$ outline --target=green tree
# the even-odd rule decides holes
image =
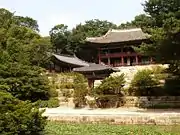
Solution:
[[[51,44],[52,42],[53,46],[57,53],[72,54],[70,55],[75,54],[82,57],[86,57],[87,54],[90,54],[88,53],[82,53],[85,51],[83,47],[81,46],[85,45],[85,39],[88,37],[101,36],[105,34],[110,28],[114,28],[118,27],[114,24],[105,20],[101,20],[95,19],[94,20],[90,20],[85,22],[85,24],[80,24],[78,25],[70,31],[67,26],[63,24],[57,25],[52,28],[50,32],[51,40]]]
[[[1,59],[0,68],[0,85],[1,89],[11,93],[14,96],[22,100],[26,100],[35,101],[41,99],[49,99],[49,83],[47,79],[44,75],[42,69],[38,66],[44,66],[48,61],[48,55],[47,51],[51,48],[50,42],[48,38],[43,38],[39,35],[35,29],[35,26],[37,29],[36,21],[33,21],[33,19],[26,17],[17,17],[12,13],[5,9],[0,8],[0,25],[1,23],[0,30],[0,61]],[[26,18],[28,20],[30,19],[33,23],[32,24],[22,20]],[[25,22],[28,24],[25,26]],[[19,21],[19,23],[16,22]]]
[[[178,70],[180,66],[180,51],[179,53],[180,45],[180,37],[179,39],[180,33],[180,11],[179,6],[180,8],[180,2],[177,0],[149,0],[145,2],[144,6],[144,10],[149,16],[150,20],[154,21],[153,22],[151,28],[147,31],[152,35],[151,38],[152,44],[150,45],[146,45],[146,44],[141,46],[140,51],[143,53],[154,55],[157,61],[157,62],[170,64],[171,70],[171,72],[174,72],[174,74],[180,74],[180,71]]]
[[[0,54],[2,61],[13,62],[17,62],[25,64],[32,64],[36,63],[33,61],[36,61],[37,65],[40,65],[49,58],[47,58],[47,53],[42,51],[46,51],[50,49],[50,45],[49,41],[44,38],[43,38],[37,33],[38,29],[38,25],[36,21],[31,18],[27,17],[24,17],[16,16],[12,13],[5,9],[1,8],[0,11],[0,25],[1,23],[0,30]],[[5,60],[2,59],[5,58],[9,58]],[[42,60],[41,64],[40,60]],[[33,53],[30,52],[34,51],[33,52]]]
[[[92,48],[88,46],[85,40],[88,37],[97,37],[102,36],[107,33],[108,30],[110,29],[117,28],[117,26],[111,22],[104,20],[94,19],[92,20],[85,21],[85,24],[80,24],[75,27],[72,31],[71,42],[72,40],[72,47],[76,55],[82,59],[92,62],[92,61],[96,60],[97,56],[97,51]]]
[[[32,18],[29,17],[15,16],[14,16],[13,20],[14,19],[16,24],[20,26],[24,26],[29,28],[35,31],[39,32],[39,27],[37,21]]]
[[[50,91],[49,82],[46,76],[44,75],[42,69],[41,71],[39,67],[25,65],[17,63],[9,63],[5,65],[0,65],[0,89],[3,90],[4,90],[10,93],[17,98],[18,98],[21,100],[29,100],[33,102],[39,100],[39,99],[44,100],[48,100],[50,96]]]
[[[63,24],[59,24],[59,25],[54,26],[49,33],[51,38],[51,42],[56,53],[61,53],[66,54],[70,53],[71,55],[72,51],[71,49],[70,51],[70,42],[69,40],[71,32],[69,31],[68,30],[68,26],[67,26]]]
[[[86,100],[85,97],[88,93],[88,90],[87,81],[83,75],[81,74],[75,74],[74,83],[74,88],[73,99],[74,97],[73,101],[75,105],[76,109],[77,107],[81,107],[86,104]]]
[[[42,67],[47,67],[48,63],[49,65],[51,55],[50,54],[52,51],[52,45],[50,41],[50,37],[41,37],[43,38],[33,40],[30,45],[29,48],[29,53],[31,57],[30,56],[31,60],[30,58],[30,64],[31,62],[33,66],[34,65]]]
[[[10,94],[9,93],[0,91],[0,134],[3,135],[43,135],[44,133],[44,131],[43,131],[46,124],[46,118],[44,117],[42,117],[42,112],[38,111],[40,110],[34,107],[29,103],[27,102],[21,101],[15,98]]]

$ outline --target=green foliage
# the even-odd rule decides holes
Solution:
[[[50,84],[50,89],[48,91],[49,96],[52,97],[58,97],[58,93],[56,89],[54,89]]]
[[[101,124],[88,124],[82,123],[78,124],[70,123],[49,122],[46,128],[47,135],[62,135],[60,134],[67,135],[73,134],[84,135],[178,135],[180,126],[176,125],[171,126],[167,126],[149,125],[119,125]]]
[[[122,74],[118,76],[114,76],[114,77],[112,76],[105,78],[99,86],[94,90],[95,94],[101,95],[104,94],[102,95],[109,94],[117,94],[121,92],[123,87],[125,83],[124,76],[124,74]]]
[[[125,84],[124,75],[125,74],[123,74],[116,76],[112,76],[105,78],[99,86],[93,89],[93,94],[96,98],[96,102],[98,107],[102,108],[106,108],[117,107],[122,106],[121,101],[124,102],[121,99],[122,95],[123,96],[122,92],[124,84]]]
[[[59,107],[59,101],[57,97],[52,97],[54,98],[50,98],[49,100],[39,100],[33,103],[33,105],[38,107],[41,108],[47,108],[45,107],[50,108],[54,108]]]
[[[29,17],[15,16],[14,17],[15,23],[18,25],[27,27],[35,31],[39,32],[39,27],[37,21]]]
[[[81,107],[86,104],[86,100],[85,97],[88,93],[88,90],[87,81],[84,77],[84,76],[80,74],[76,74],[76,76],[74,80],[74,95],[73,93],[74,100],[73,102],[75,103],[75,107]]]
[[[72,91],[69,89],[61,89],[62,96],[67,97],[65,98],[69,98],[73,96],[73,91]]]
[[[116,108],[120,107],[124,105],[125,101],[122,95],[114,95],[116,94],[112,95],[113,94],[109,95],[105,94],[106,95],[98,95],[96,98],[96,103],[97,107],[102,108]]]
[[[136,96],[146,96],[151,95],[151,91],[153,87],[155,87],[159,84],[158,80],[154,80],[156,79],[151,75],[153,75],[151,70],[140,70],[142,71],[138,71],[134,76],[133,80],[131,81],[131,85],[129,91],[130,95],[132,95],[132,94]]]
[[[155,66],[157,67],[153,67],[151,71],[152,71],[153,77],[157,80],[165,80],[168,76],[168,74],[166,72],[167,69],[161,66]]]
[[[50,32],[51,40],[51,42],[54,48],[56,53],[68,54],[73,55],[71,54],[75,54],[82,59],[88,60],[90,61],[95,59],[95,56],[98,54],[93,49],[85,48],[88,46],[85,46],[85,39],[88,37],[101,36],[105,34],[110,28],[114,28],[118,27],[114,24],[105,20],[93,19],[95,20],[90,20],[85,22],[85,24],[80,24],[71,30],[68,30],[68,27],[64,24],[60,24],[53,27]]]
[[[39,66],[43,66],[49,61],[48,56],[46,51],[48,51],[51,47],[50,42],[46,39],[48,38],[43,38],[37,33],[38,29],[38,25],[36,20],[32,20],[34,19],[28,17],[16,16],[12,13],[5,9],[1,8],[0,9],[0,25],[1,23],[0,30],[0,56],[1,64],[3,64],[9,62],[16,62],[27,65],[31,65],[31,64]]]
[[[46,124],[46,118],[44,117],[42,117],[42,112],[41,112],[36,108],[35,108],[29,103],[18,100],[9,94],[10,93],[2,92],[0,91],[0,134],[3,135],[43,135],[44,133],[43,131]]]
[[[166,79],[164,87],[168,95],[175,96],[180,96],[180,77],[178,76],[173,76],[171,75]]]
[[[73,82],[65,82],[67,83],[63,83],[59,85],[59,88],[62,89],[73,89],[74,87],[74,86]]]
[[[36,101],[40,99],[46,100],[49,99],[50,95],[50,89],[49,82],[47,78],[43,73],[42,69],[39,68],[34,66],[22,65],[23,64],[13,63],[15,64],[0,65],[0,89],[9,92],[14,96],[20,99],[21,100],[25,100]]]
[[[180,55],[179,48],[180,50],[180,41],[179,37],[180,29],[180,11],[179,6],[180,8],[180,2],[177,0],[146,0],[144,4],[144,11],[149,15],[145,17],[150,19],[146,21],[141,21],[141,23],[145,29],[151,36],[150,41],[151,39],[152,43],[148,45],[143,44],[139,49],[140,52],[144,54],[149,54],[154,57],[157,62],[170,64],[170,71],[172,71],[172,73],[180,73],[179,69],[180,65],[179,63]],[[144,25],[143,22],[147,22]],[[137,19],[134,20],[137,21]]]
[[[49,33],[51,38],[51,42],[53,45],[54,50],[55,48],[56,53],[71,54],[72,51],[69,45],[70,40],[70,36],[71,32],[69,31],[68,30],[68,26],[67,26],[63,24],[59,24],[59,25],[54,26]]]
[[[43,38],[33,40],[31,44],[31,46],[29,46],[29,50],[31,58],[30,61],[33,65],[44,67],[48,67],[47,66],[49,63],[51,59],[50,60],[50,55],[47,53],[51,52],[52,46],[50,42],[50,37],[41,37]]]

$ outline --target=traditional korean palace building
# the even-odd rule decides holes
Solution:
[[[153,62],[152,58],[148,56],[143,56],[137,53],[133,48],[133,46],[137,47],[141,45],[143,42],[146,43],[150,42],[149,38],[150,36],[142,31],[142,29],[138,28],[134,29],[122,30],[116,30],[112,29],[107,32],[104,36],[98,37],[91,37],[86,39],[87,45],[92,47],[98,50],[98,62],[99,64],[103,63],[103,64],[115,67],[126,66],[139,65],[143,65],[152,64]]]
[[[98,52],[98,57],[97,55],[98,62],[96,63],[92,63],[84,61],[80,59],[75,56],[68,56],[62,55],[52,54],[53,63],[50,66],[50,71],[61,72],[67,72],[71,71],[78,72],[84,75],[88,80],[89,87],[93,87],[94,85],[94,81],[104,79],[104,78],[109,76],[111,73],[119,71],[119,69],[114,67],[128,66],[153,64],[153,61],[151,57],[138,54],[133,48],[133,46],[137,46],[136,47],[140,46],[143,42],[146,43],[150,42],[149,38],[150,36],[142,31],[142,30],[138,28],[139,29],[119,30],[109,30],[104,36],[100,37],[86,38],[87,46],[89,46],[95,50],[95,48]]]

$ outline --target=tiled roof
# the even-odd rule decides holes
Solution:
[[[116,30],[112,29],[107,32],[104,36],[98,37],[86,38],[87,43],[88,42],[97,43],[111,43],[115,42],[113,43],[122,42],[132,41],[141,40],[147,39],[151,36],[143,32],[141,28],[136,28],[134,29],[120,30]]]
[[[76,57],[70,56],[66,56],[54,54],[52,54],[54,57],[60,61],[70,64],[74,65],[83,66],[88,66],[90,65],[86,62]]]
[[[109,70],[116,71],[116,69],[110,66],[100,64],[96,64],[93,63],[89,64],[89,66],[82,67],[78,68],[74,68],[73,71],[78,72],[89,72],[98,71]]]

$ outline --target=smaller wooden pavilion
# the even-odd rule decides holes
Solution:
[[[52,54],[51,60],[52,58],[52,63],[50,64],[48,69],[49,69],[51,73],[51,71],[60,72],[71,72],[73,68],[81,67],[85,66],[89,66],[89,63],[86,62],[80,59],[75,56],[61,55],[63,54],[59,55],[61,54]]]
[[[83,74],[88,80],[88,84],[90,88],[93,88],[94,86],[94,81],[97,80],[101,80],[109,76],[110,76],[111,73],[118,71],[118,69],[112,67],[107,65],[98,64],[90,63],[89,66],[80,67],[78,68],[74,68],[73,71],[76,72]]]

